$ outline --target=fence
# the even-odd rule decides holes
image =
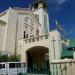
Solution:
[[[28,75],[75,75],[75,60],[69,59],[63,59],[61,60],[56,60],[52,61],[50,65],[50,70],[49,68],[45,66],[41,68],[40,69],[36,67],[36,65],[33,66],[35,67],[29,68],[28,69],[29,71],[25,74]]]
[[[58,60],[52,61],[50,66],[51,70],[50,68],[51,74],[52,75],[75,75],[75,60],[69,59],[64,59],[62,60]]]
[[[2,69],[0,68],[0,75],[75,75],[75,60],[72,60],[72,59],[55,60],[51,62],[51,64],[50,64],[50,68],[45,65],[39,68],[34,64],[33,67],[30,68],[27,68],[27,66],[24,66],[24,65],[20,68],[17,66],[15,68],[12,68],[12,69],[11,68],[9,70],[5,68],[4,68],[4,65],[2,65]],[[3,63],[4,64],[4,63]],[[1,66],[0,67],[1,67]]]
[[[22,67],[21,71],[19,70],[18,69],[17,67],[17,75],[50,75],[50,68],[46,66],[48,65],[44,64],[40,65],[42,66],[37,66],[37,64],[33,64],[33,66],[31,67],[27,67],[26,72],[24,67],[23,69]]]

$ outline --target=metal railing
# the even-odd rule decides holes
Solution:
[[[69,59],[65,59],[61,60],[55,60],[51,62],[50,67],[50,69],[48,65],[47,67],[46,64],[43,64],[42,67],[38,68],[36,64],[33,64],[32,68],[31,66],[30,68],[25,66],[26,67],[22,67],[20,68],[16,67],[15,71],[13,68],[14,71],[10,73],[8,72],[4,72],[5,70],[4,69],[0,69],[0,75],[8,75],[6,74],[10,75],[14,75],[12,74],[17,75],[75,75],[75,60]]]
[[[50,73],[50,69],[48,65],[46,64],[48,63],[43,63],[39,65],[40,64],[36,64],[34,63],[30,66],[20,68],[22,69],[17,68],[17,75],[52,75]]]

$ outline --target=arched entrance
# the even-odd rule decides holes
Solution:
[[[48,48],[41,46],[36,46],[34,47],[33,47],[28,50],[27,50],[26,54],[27,52],[27,61],[28,65],[27,63],[28,67],[28,70],[29,68],[28,72],[34,72],[34,73],[38,72],[38,69],[41,74],[45,69],[45,68],[49,69],[49,65],[48,54],[49,51]]]

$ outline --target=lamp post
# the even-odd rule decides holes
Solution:
[[[20,56],[21,54],[21,46],[22,48],[21,43],[19,47],[20,51]]]

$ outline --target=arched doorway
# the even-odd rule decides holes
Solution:
[[[29,68],[28,72],[33,72],[36,73],[39,69],[40,74],[41,73],[46,69],[44,68],[48,68],[49,70],[49,66],[48,53],[49,52],[48,48],[41,46],[35,46],[37,47],[33,47],[28,50],[27,51],[27,60],[28,70]],[[44,70],[43,71],[43,69],[44,69]]]

